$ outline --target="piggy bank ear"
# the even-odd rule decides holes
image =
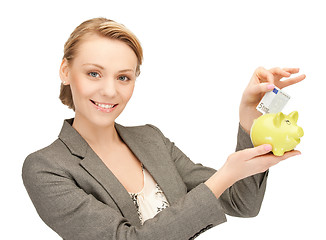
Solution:
[[[294,111],[292,112],[288,115],[295,123],[297,123],[298,117],[298,112],[296,111]]]
[[[285,116],[282,112],[277,113],[274,117],[273,122],[276,127],[280,127],[282,121],[284,120]]]

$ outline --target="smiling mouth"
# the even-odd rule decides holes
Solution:
[[[98,107],[104,109],[111,109],[117,106],[118,104],[102,103],[97,102],[90,99],[91,102]]]

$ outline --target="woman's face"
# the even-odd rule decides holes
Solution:
[[[77,53],[69,67],[67,66],[67,81],[71,88],[75,109],[75,120],[81,120],[85,123],[93,124],[104,127],[113,124],[115,120],[123,110],[131,97],[133,92],[136,78],[137,57],[131,48],[126,44],[118,40],[114,40],[103,37],[92,35],[81,43],[78,48]]]

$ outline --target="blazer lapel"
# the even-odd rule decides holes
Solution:
[[[115,202],[123,215],[134,225],[141,226],[138,216],[137,210],[128,192],[115,176],[97,155],[82,137],[72,126],[74,118],[65,120],[61,131],[59,137],[67,146],[73,155],[75,155],[81,158],[80,165],[99,182]],[[180,181],[180,177],[172,164],[172,160],[168,161],[169,158],[171,158],[164,148],[161,143],[156,143],[155,138],[145,134],[142,137],[142,131],[131,131],[132,127],[125,127],[116,123],[115,122],[115,127],[118,133],[121,138],[129,148],[142,163],[155,180],[160,186],[171,205],[174,203],[184,195],[184,189],[180,189],[179,184],[172,184],[175,182]]]
[[[125,127],[121,125],[117,124],[115,126],[120,136],[125,143],[138,159],[142,162],[144,166],[158,184],[164,193],[167,199],[171,205],[175,203],[183,196],[184,196],[185,190],[180,184],[176,184],[183,180],[180,176],[172,162],[171,157],[165,148],[165,144],[161,141],[157,141],[157,136],[154,136],[150,133],[146,133],[146,129],[141,129],[137,131],[133,131],[127,128],[133,128],[131,127]]]
[[[128,192],[115,176],[106,166],[103,162],[90,147],[86,153],[85,158],[81,161],[80,165],[99,182],[115,202],[121,212],[132,224],[137,226],[141,226],[138,216],[137,210]]]
[[[134,226],[141,226],[138,216],[137,210],[129,194],[122,184],[118,180],[115,176],[97,155],[88,144],[82,137],[72,126],[73,120],[75,119],[67,119],[65,120],[61,131],[59,137],[66,145],[72,154],[81,158],[80,164],[93,178],[97,180],[99,184],[103,187],[115,202],[118,207],[125,218],[126,217]]]

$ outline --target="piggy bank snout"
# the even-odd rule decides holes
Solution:
[[[298,127],[297,132],[298,137],[301,138],[304,134],[303,129],[300,127]]]

